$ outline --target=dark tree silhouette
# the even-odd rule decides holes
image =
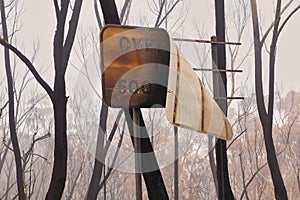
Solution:
[[[282,24],[280,23],[282,14],[291,3],[293,0],[287,3],[287,5],[282,9],[282,4],[281,0],[277,0],[275,16],[274,20],[270,27],[266,32],[261,39],[261,31],[259,27],[259,22],[258,17],[256,0],[251,0],[252,17],[253,29],[254,47],[255,59],[255,85],[257,106],[261,124],[263,128],[264,140],[266,148],[268,165],[270,170],[274,188],[275,197],[279,200],[288,199],[286,190],[279,166],[274,143],[273,138],[273,120],[274,98],[275,67],[276,55],[276,51],[278,40],[280,34],[290,17],[300,8],[300,4],[293,10],[283,22]],[[263,64],[262,61],[262,48],[268,35],[271,31],[273,30],[271,41],[269,56],[269,77],[268,88],[269,86],[268,95],[268,105],[266,109],[264,94],[263,90],[262,69]]]
[[[4,49],[5,65],[6,75],[7,79],[9,106],[9,121],[10,135],[13,147],[16,167],[16,175],[19,199],[24,200],[26,199],[26,194],[24,190],[25,187],[23,177],[22,163],[20,149],[17,135],[15,117],[14,93],[12,73],[11,71],[10,58],[9,49],[5,47]],[[3,34],[4,40],[8,40],[8,33],[6,21],[5,7],[4,2],[3,0],[0,0],[0,4],[1,18]]]
[[[70,0],[60,0],[60,6],[58,0],[53,0],[54,4],[57,24],[53,42],[54,66],[55,70],[54,85],[54,90],[49,85],[40,75],[30,60],[21,52],[15,47],[8,43],[6,39],[1,38],[0,43],[4,46],[12,51],[21,59],[31,72],[34,77],[47,93],[51,100],[53,107],[55,125],[54,160],[52,175],[50,185],[46,197],[48,200],[61,199],[65,185],[67,170],[67,131],[66,108],[67,103],[65,79],[65,75],[67,68],[70,55],[74,41],[82,4],[82,0],[76,0],[72,8],[70,10]],[[68,12],[72,10],[71,17],[68,26],[67,32],[66,34],[66,23]]]

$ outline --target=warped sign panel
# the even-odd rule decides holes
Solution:
[[[155,106],[160,107],[165,107],[169,66],[169,60],[170,42],[168,33],[164,30],[159,28],[151,28],[115,25],[106,25],[101,30],[100,34],[102,78],[102,89],[104,101],[111,107],[126,108],[147,108]]]
[[[168,120],[171,124],[204,133],[226,140],[230,140],[233,135],[231,126],[228,120],[201,81],[188,62],[181,56],[174,43],[171,44],[170,65],[168,87],[166,107],[166,115]]]

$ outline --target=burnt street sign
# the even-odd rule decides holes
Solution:
[[[103,99],[109,106],[119,108],[134,108],[165,107],[168,81],[170,51],[170,40],[168,34],[165,30],[158,28],[145,28],[128,26],[112,25],[107,25],[102,28],[100,35],[102,79],[102,87]]]
[[[174,43],[170,43],[170,39],[168,34],[165,30],[158,28],[145,28],[128,26],[112,25],[105,25],[100,33],[101,57],[102,87],[103,99],[107,105],[117,108],[138,108],[165,107],[166,116],[169,122],[173,125],[193,130],[227,140],[231,139],[233,135],[230,123],[197,75],[193,70],[188,61],[181,56],[178,49]]]

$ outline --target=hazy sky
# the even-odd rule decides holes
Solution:
[[[55,27],[55,16],[52,1],[31,0],[23,2],[23,12],[20,17],[20,21],[23,26],[17,36],[19,45],[26,50],[26,54],[30,57],[33,44],[33,41],[39,39],[41,48],[40,55],[36,63],[39,66],[52,70],[52,44]],[[276,80],[278,84],[288,90],[293,89],[300,90],[300,65],[298,60],[299,52],[297,46],[300,46],[300,41],[296,39],[300,32],[300,28],[299,24],[300,18],[300,11],[294,15],[294,16],[286,26],[279,39],[277,55],[276,76]],[[172,16],[169,26],[176,20],[181,11],[187,11],[188,13],[184,20],[183,24],[176,31],[181,34],[186,38],[197,38],[196,24],[207,38],[214,34],[214,12],[213,1],[201,0],[185,0],[184,3],[179,3],[177,8]],[[132,24],[138,24],[142,21],[146,20],[139,20],[143,18],[148,20],[145,25],[153,26],[153,16],[149,10],[146,1],[143,0],[133,1],[129,22]],[[83,6],[80,22],[80,32],[90,31],[90,27],[97,27],[92,4],[94,0],[85,0]],[[270,0],[259,1],[263,27],[267,27],[271,22],[271,18],[274,11],[274,3]],[[245,33],[242,42],[244,46],[244,53],[251,43],[252,24],[249,18],[249,28]],[[244,72],[253,72],[254,68],[253,63],[254,58],[251,55],[243,66]],[[194,45],[190,44],[185,44],[190,51],[194,51]],[[229,7],[234,0],[225,1],[227,8],[232,11]],[[253,84],[255,79],[249,78],[249,84]],[[267,56],[264,56],[264,63],[267,64]],[[119,8],[123,1],[117,1]],[[235,41],[235,37],[231,35],[230,40]],[[52,82],[52,77],[48,76],[47,80]],[[226,19],[228,24],[231,22],[228,16]],[[0,74],[4,74],[3,69],[1,66]],[[1,58],[0,62],[2,67],[3,62]],[[294,4],[300,4],[298,0]],[[232,13],[227,12],[227,16]],[[198,59],[191,58],[192,61]]]

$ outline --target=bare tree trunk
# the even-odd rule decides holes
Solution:
[[[214,182],[214,187],[215,185],[216,194],[218,191],[218,184],[217,180],[216,167],[214,154],[214,150],[212,142],[213,142],[213,137],[209,136],[208,137],[208,148],[209,152],[208,152],[210,168],[211,168],[213,178]]]
[[[245,193],[246,199],[249,200],[249,198],[248,193],[246,189],[245,176],[245,171],[242,158],[242,153],[239,154],[239,159],[241,167],[242,177],[243,186]]]
[[[61,1],[61,8],[59,8],[57,0],[54,0],[55,9],[57,18],[57,25],[55,34],[54,39],[54,55],[55,75],[54,90],[51,99],[53,106],[54,111],[55,131],[55,137],[54,160],[53,170],[50,185],[46,197],[46,199],[52,200],[56,199],[60,199],[62,195],[64,190],[67,172],[67,123],[66,114],[67,110],[66,108],[67,102],[66,91],[65,78],[65,74],[67,67],[71,51],[75,37],[77,27],[82,3],[82,0],[76,0],[74,5],[73,12],[69,24],[68,32],[66,38],[64,37],[65,29],[65,24],[70,1],[68,0]]]
[[[216,144],[216,153],[217,169],[218,191],[218,196],[219,200],[223,200],[224,199],[228,200],[230,199],[234,199],[233,193],[231,189],[228,171],[228,166],[226,141],[219,139]],[[224,0],[215,0],[215,4],[216,26],[216,33],[217,41],[225,41],[225,21],[224,4]],[[226,70],[226,52],[225,45],[217,45],[217,58],[216,62],[219,70],[220,69]],[[222,72],[224,73],[220,73],[220,79],[216,82],[218,85],[218,97],[225,98],[227,97],[227,80],[226,73]],[[227,100],[217,100],[217,103],[223,111],[226,116],[227,114]]]
[[[281,0],[278,0],[277,3],[273,32],[272,45],[271,43],[269,66],[269,93],[268,112],[267,112],[264,100],[263,88],[262,75],[262,52],[261,54],[263,44],[260,38],[260,34],[258,18],[256,0],[251,0],[252,15],[253,29],[254,42],[255,54],[255,81],[256,97],[259,115],[260,119],[263,129],[264,138],[267,154],[267,158],[272,179],[273,183],[275,196],[277,200],[287,199],[287,192],[283,181],[278,162],[277,158],[273,139],[272,134],[273,116],[274,94],[274,90],[275,56],[276,46],[278,39],[279,32],[278,31],[280,19]]]
[[[96,200],[99,192],[99,186],[102,174],[102,171],[104,166],[103,162],[105,158],[104,147],[104,135],[106,132],[106,127],[108,111],[108,107],[105,103],[103,100],[101,109],[99,127],[97,141],[96,152],[96,156],[94,162],[94,166],[91,181],[88,190],[86,199],[89,200]],[[98,159],[101,158],[100,160]]]
[[[16,174],[18,190],[18,195],[20,200],[25,200],[26,198],[26,194],[24,190],[25,187],[24,182],[23,176],[22,163],[20,149],[16,130],[16,126],[14,112],[14,97],[13,80],[11,70],[10,60],[9,49],[5,47],[4,50],[5,61],[5,65],[7,81],[8,90],[9,108],[9,120],[10,134],[13,147],[14,151],[15,160],[16,168]],[[6,41],[8,41],[8,36],[6,20],[5,9],[4,1],[0,0],[1,20],[2,22],[3,36]]]
[[[0,159],[0,174],[1,174],[5,161],[7,154],[9,150],[9,147],[11,143],[11,139],[8,140],[10,141],[6,144],[5,149],[4,151],[3,149],[2,155]]]
[[[152,145],[148,136],[147,130],[146,130],[144,121],[143,120],[141,111],[138,108],[139,116],[140,120],[141,118],[140,124],[141,128],[140,129],[140,134],[144,137],[140,138],[141,142],[141,153],[147,153],[147,159],[146,161],[145,156],[141,156],[141,167],[143,174],[143,178],[144,178],[148,193],[148,196],[150,200],[154,200],[161,199],[159,200],[169,199],[164,183],[162,176],[160,172],[159,168],[153,149]],[[125,111],[125,115],[128,127],[131,134],[131,139],[134,146],[133,127],[132,123],[133,115],[132,110],[130,109],[126,109]],[[148,170],[150,165],[154,169],[158,169],[153,171],[148,172],[144,172],[148,167]]]
[[[103,168],[105,167],[103,163],[102,163],[105,159],[105,155],[106,153],[104,149],[104,135],[106,131],[106,127],[108,111],[108,106],[104,103],[106,102],[102,101],[102,106],[101,108],[99,128],[97,142],[96,153],[96,157],[94,161],[94,166],[91,180],[87,193],[86,199],[89,200],[96,200],[101,187],[100,186],[100,182],[102,174]],[[117,13],[117,11],[116,6],[114,1],[104,1],[100,0],[100,4],[103,11],[103,12],[105,23],[115,23],[120,24],[119,18],[116,13]],[[102,25],[101,21],[99,17],[98,9],[95,9],[95,13],[97,18],[98,24],[98,25],[101,29]],[[96,2],[94,2],[94,3],[96,7]],[[101,160],[98,159],[101,157]],[[105,176],[104,179],[106,178]]]
[[[82,0],[76,0],[72,8],[67,34],[65,36],[65,25],[69,8],[70,0],[60,0],[60,6],[58,0],[53,0],[57,21],[57,25],[54,40],[54,60],[55,74],[54,91],[41,76],[28,58],[16,48],[0,37],[0,43],[4,46],[12,51],[21,59],[31,72],[34,77],[47,93],[51,99],[53,105],[55,125],[55,137],[54,160],[52,175],[50,185],[45,199],[51,200],[60,199],[64,190],[67,170],[67,133],[66,106],[67,102],[65,80],[65,75],[71,51],[74,41],[82,4]]]
[[[99,0],[102,10],[104,18],[105,24],[119,24],[121,23],[119,18],[118,13],[115,2],[115,0]]]
[[[174,160],[175,158],[174,165],[174,200],[179,200],[179,166],[178,149],[178,127],[174,127]]]

